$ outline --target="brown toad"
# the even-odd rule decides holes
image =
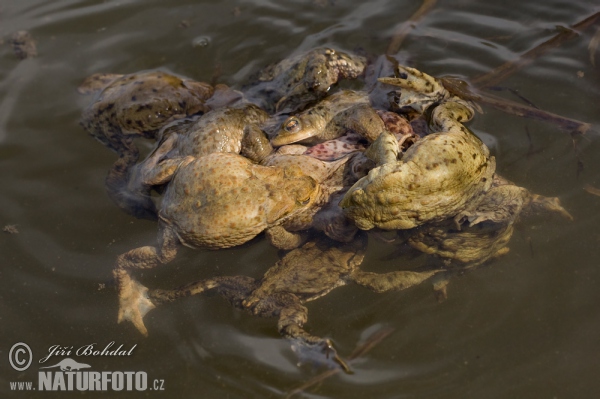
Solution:
[[[276,135],[271,141],[274,146],[280,146],[293,143],[315,144],[340,137],[349,129],[354,128],[360,133],[368,137],[373,141],[384,128],[383,122],[369,105],[369,100],[366,93],[345,90],[333,94],[327,97],[314,106],[296,115],[290,117],[284,121]]]
[[[353,174],[354,154],[343,156],[335,156],[336,160],[331,162],[327,162],[308,154],[306,147],[299,145],[287,145],[274,150],[264,132],[255,126],[251,129],[248,129],[243,140],[243,149],[242,154],[263,165],[296,166],[321,183],[322,195],[313,208],[293,220],[293,224],[284,224],[285,229],[273,230],[267,233],[272,236],[271,232],[275,232],[279,241],[278,246],[290,249],[298,246],[305,238],[305,230],[312,228],[322,231],[329,237],[342,242],[351,241],[357,231],[356,226],[346,218],[338,204],[346,190],[357,180]],[[283,243],[284,239],[287,243]]]
[[[154,205],[148,197],[142,207],[139,198],[131,199],[127,196],[127,191],[122,189],[126,186],[128,170],[138,161],[139,150],[132,140],[137,137],[154,138],[159,129],[173,120],[206,111],[209,107],[205,104],[215,91],[213,87],[207,84],[180,77],[161,71],[148,71],[128,75],[98,74],[92,75],[83,82],[78,91],[84,93],[96,93],[95,101],[82,113],[81,124],[92,136],[119,155],[119,159],[115,162],[106,179],[106,184],[110,197],[122,208],[131,211],[135,216],[153,219],[155,215]]]
[[[355,78],[362,74],[366,65],[366,58],[348,53],[340,52],[330,48],[317,48],[281,61],[262,70],[258,76],[258,83],[248,89],[246,93],[250,98],[261,102],[261,106],[270,111],[289,113],[300,110],[310,103],[325,97],[331,86],[342,78]],[[262,101],[265,96],[267,101]]]
[[[339,244],[325,238],[317,238],[288,253],[272,267],[258,280],[244,276],[226,276],[216,277],[189,284],[175,290],[153,290],[148,293],[150,300],[157,305],[166,302],[215,289],[235,306],[262,317],[278,317],[278,329],[281,335],[292,340],[294,349],[301,360],[308,359],[330,366],[337,367],[349,372],[349,367],[337,354],[330,340],[315,336],[302,329],[308,318],[308,309],[302,304],[321,297],[335,288],[353,282],[377,292],[405,289],[420,283],[437,273],[437,271],[414,272],[410,271],[398,271],[380,274],[360,271],[359,267],[365,255],[367,244],[366,236],[363,232],[350,242],[345,244]]]
[[[409,229],[425,223],[440,221],[454,216],[464,208],[465,204],[489,190],[495,169],[495,159],[490,155],[487,147],[460,122],[471,120],[474,111],[467,103],[457,98],[447,98],[435,107],[431,114],[431,128],[437,132],[422,138],[409,148],[398,162],[398,142],[393,135],[383,132],[366,153],[380,165],[373,169],[350,189],[340,204],[347,216],[354,221],[359,228],[368,230],[376,227],[384,229]],[[429,76],[410,68],[404,68],[404,77],[396,83],[415,88],[415,82],[422,85],[423,90],[413,96],[410,90],[403,91],[403,103],[423,112],[427,105],[447,96],[444,88]],[[432,81],[437,84],[432,91]]]
[[[467,204],[464,210],[453,218],[442,222],[424,225],[408,231],[398,232],[405,237],[410,246],[420,251],[443,259],[449,270],[436,276],[435,289],[443,300],[446,296],[445,287],[452,274],[476,267],[491,259],[505,254],[509,251],[508,244],[513,233],[515,223],[523,217],[538,213],[547,212],[556,213],[569,220],[573,217],[562,207],[557,197],[550,198],[531,193],[527,189],[519,187],[495,174],[492,187],[484,195]]]
[[[241,104],[234,107],[224,107],[210,111],[203,115],[190,118],[181,119],[167,125],[159,131],[158,136],[159,140],[152,151],[146,159],[133,167],[127,177],[127,186],[121,188],[120,195],[129,197],[128,208],[141,207],[146,205],[152,189],[161,190],[161,188],[156,186],[156,169],[158,162],[164,162],[168,158],[175,158],[185,156],[199,157],[218,152],[240,153],[245,126],[263,123],[269,116],[254,104]],[[170,173],[168,168],[162,167],[160,173]],[[124,209],[130,213],[135,213],[130,209]]]
[[[179,132],[176,145],[176,154],[183,156],[190,155],[196,157],[202,156],[217,152],[240,153],[245,128],[250,125],[259,125],[265,122],[269,117],[267,113],[253,104],[246,104],[236,107],[222,108],[208,112],[184,130]]]
[[[143,315],[151,306],[143,295],[145,288],[130,277],[128,269],[149,268],[169,262],[175,257],[178,243],[191,247],[214,249],[231,247],[245,243],[263,231],[269,229],[278,229],[284,224],[294,225],[293,219],[310,210],[321,197],[321,188],[317,181],[294,166],[272,167],[257,165],[240,155],[228,153],[216,153],[201,157],[168,158],[156,163],[153,185],[167,183],[159,213],[158,246],[146,246],[132,250],[118,257],[114,273],[119,289],[120,303],[119,320],[131,320],[141,332],[146,333],[142,320]]]
[[[352,239],[357,230],[350,221],[345,218],[341,212],[333,213],[332,209],[338,208],[339,195],[346,187],[345,166],[350,158],[346,157],[333,162],[325,162],[310,156],[302,154],[296,154],[274,153],[265,159],[261,164],[270,166],[285,167],[294,167],[318,181],[320,186],[320,193],[313,206],[276,228],[267,231],[267,235],[273,244],[281,248],[290,249],[297,247],[306,240],[308,229],[313,228],[323,231],[329,236],[346,242]]]

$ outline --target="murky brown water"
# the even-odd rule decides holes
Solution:
[[[384,0],[370,2],[337,0],[322,7],[309,1],[281,2],[262,0],[236,1],[145,1],[3,0],[0,4],[0,35],[27,28],[38,41],[39,57],[18,62],[7,45],[0,47],[0,226],[16,224],[20,234],[0,234],[0,397],[31,397],[28,393],[10,392],[9,381],[37,381],[38,362],[52,344],[77,347],[95,342],[101,348],[112,340],[128,348],[137,343],[132,356],[119,358],[75,357],[99,370],[146,370],[150,379],[163,379],[166,397],[241,398],[281,397],[315,374],[309,369],[299,368],[287,342],[278,337],[275,320],[256,318],[234,309],[218,296],[200,296],[154,310],[145,319],[151,335],[144,339],[132,326],[116,324],[117,294],[111,287],[99,290],[99,284],[108,282],[116,256],[132,248],[155,242],[156,224],[126,216],[106,196],[102,182],[116,156],[93,140],[78,125],[78,117],[90,98],[79,97],[75,89],[85,76],[95,72],[125,73],[161,67],[202,81],[219,74],[221,82],[239,87],[259,67],[289,55],[292,51],[326,44],[349,50],[361,48],[375,54],[385,52],[392,30],[418,8],[417,2]],[[546,216],[527,220],[514,234],[509,254],[452,282],[447,302],[437,304],[428,283],[404,292],[375,294],[356,286],[346,286],[309,305],[309,331],[333,338],[341,355],[348,355],[360,340],[386,325],[396,329],[392,335],[353,365],[356,374],[331,377],[305,397],[382,398],[582,398],[600,390],[600,292],[598,288],[600,249],[600,198],[582,190],[587,183],[600,189],[600,142],[596,133],[587,134],[574,149],[572,138],[552,125],[510,116],[488,108],[469,125],[493,148],[501,175],[538,193],[560,198],[576,220],[570,223]],[[452,0],[440,2],[407,39],[400,54],[403,60],[433,75],[451,74],[466,78],[486,72],[556,34],[556,25],[568,26],[599,10],[597,4],[586,0],[516,1],[491,2]],[[587,48],[594,27],[502,82],[541,108],[600,126],[600,72],[591,65]],[[277,259],[277,252],[260,239],[239,248],[214,252],[182,250],[173,264],[144,273],[140,278],[147,286],[167,288],[214,274],[245,274],[258,277]],[[404,258],[389,259],[395,248],[373,242],[363,268],[373,270],[392,270]],[[23,341],[32,348],[34,364],[25,372],[13,371],[7,360],[12,344]],[[112,393],[105,397],[159,397],[159,391],[139,393]],[[75,397],[78,393],[64,393],[55,397]],[[189,28],[178,26],[187,19]],[[578,159],[584,167],[578,174]]]

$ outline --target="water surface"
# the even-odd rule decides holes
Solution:
[[[39,57],[18,62],[8,46],[0,46],[0,226],[16,224],[19,234],[0,233],[0,397],[30,397],[25,393],[9,393],[9,381],[35,380],[38,364],[19,374],[6,362],[10,346],[21,341],[30,344],[36,362],[53,344],[78,347],[89,343],[137,345],[132,357],[88,359],[96,370],[144,370],[152,378],[164,379],[167,397],[245,398],[282,397],[316,373],[309,368],[299,368],[287,342],[278,337],[275,320],[256,318],[234,309],[218,296],[199,296],[151,311],[145,319],[150,335],[145,339],[130,324],[116,324],[117,294],[108,284],[116,256],[133,248],[155,243],[156,223],[134,219],[118,209],[105,194],[103,178],[116,156],[89,137],[78,124],[80,113],[91,99],[77,95],[76,86],[94,72],[127,73],[160,67],[201,81],[215,80],[238,88],[260,67],[296,52],[324,45],[382,55],[395,28],[419,7],[415,1],[328,1],[324,6],[308,1],[147,1],[3,0],[0,9],[0,35],[26,29],[37,39]],[[332,338],[341,355],[349,354],[360,341],[385,325],[395,329],[393,334],[353,365],[356,374],[335,376],[309,392],[305,397],[384,398],[581,398],[599,390],[600,318],[598,280],[600,198],[582,190],[587,183],[600,189],[600,146],[597,132],[577,139],[552,125],[485,109],[469,126],[489,143],[503,176],[539,194],[559,197],[576,220],[570,223],[553,217],[536,217],[519,224],[507,255],[452,281],[447,302],[437,303],[428,283],[404,292],[375,294],[357,286],[345,286],[310,304],[308,331]],[[409,35],[396,57],[434,76],[452,75],[467,79],[482,74],[547,40],[557,32],[557,26],[568,26],[600,10],[586,0],[515,1],[494,2],[443,0]],[[541,57],[500,84],[517,91],[541,109],[600,126],[600,72],[590,62],[587,47],[595,27]],[[183,249],[172,264],[136,275],[149,287],[167,288],[212,275],[244,274],[259,278],[277,259],[277,252],[260,238],[238,248],[211,252]],[[393,255],[395,248],[372,240],[363,269],[393,270],[406,259]],[[112,393],[111,397],[161,397],[159,392]],[[516,100],[508,91],[494,93]]]

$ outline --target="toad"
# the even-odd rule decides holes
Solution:
[[[344,148],[340,151],[346,156],[335,153],[339,150],[335,147],[327,149],[335,160],[330,162],[324,161],[310,153],[310,149],[300,145],[287,145],[274,150],[264,132],[259,127],[254,126],[247,130],[243,140],[243,147],[242,154],[263,165],[295,165],[321,183],[322,192],[321,199],[311,210],[303,213],[303,218],[294,218],[294,226],[286,225],[286,230],[277,232],[280,241],[284,238],[288,243],[284,245],[281,241],[277,246],[290,249],[299,245],[305,238],[305,229],[312,228],[324,232],[329,237],[342,242],[347,242],[352,240],[357,229],[353,222],[346,218],[338,204],[344,193],[357,179],[357,170],[366,163],[355,160],[358,154],[353,154]],[[370,163],[364,166],[372,166],[372,162],[367,159]],[[294,236],[293,231],[301,232]]]
[[[342,78],[353,79],[363,74],[366,64],[366,59],[360,56],[335,50],[331,48],[318,48],[283,60],[276,64],[268,66],[258,74],[258,83],[249,88],[245,91],[249,98],[260,102],[262,108],[279,113],[289,113],[301,110],[307,105],[324,97],[335,83]],[[266,97],[266,101],[261,100]]]
[[[139,159],[139,151],[132,139],[139,137],[154,139],[159,129],[171,121],[208,110],[207,101],[214,93],[215,89],[211,85],[176,76],[162,71],[147,71],[128,75],[96,74],[88,77],[78,89],[82,94],[97,93],[93,103],[83,112],[80,123],[92,136],[119,155],[118,159],[110,170],[106,180],[107,190],[112,199],[123,209],[130,210],[134,216],[155,219],[155,208],[150,198],[129,198],[124,188],[127,183],[129,170]],[[144,201],[141,207],[139,201]]]
[[[127,177],[127,186],[119,188],[122,192],[118,195],[125,196],[130,200],[125,205],[130,208],[125,210],[129,213],[135,213],[132,208],[144,207],[152,189],[161,191],[162,187],[156,186],[156,172],[157,163],[166,159],[188,156],[199,157],[218,152],[227,152],[236,154],[240,153],[245,126],[263,123],[269,117],[266,113],[255,105],[246,103],[212,110],[201,116],[177,120],[163,127],[157,134],[158,140],[153,150],[145,160],[132,167]],[[146,207],[147,213],[153,210]]]
[[[295,229],[304,225],[307,219],[306,214],[314,213],[313,208],[323,201],[323,193],[320,183],[292,163],[269,166],[256,165],[240,155],[229,153],[215,153],[197,158],[189,156],[163,159],[157,152],[156,167],[150,169],[155,176],[147,176],[149,183],[158,185],[167,183],[159,213],[158,245],[134,249],[118,257],[114,273],[119,289],[120,302],[119,321],[131,320],[141,332],[146,332],[141,318],[151,305],[144,298],[145,289],[130,276],[129,269],[150,268],[169,262],[176,256],[178,243],[195,248],[219,249],[231,247],[245,243],[266,229],[274,245],[284,247],[299,244],[289,240],[285,229]],[[289,233],[294,241],[297,237],[297,233]]]
[[[571,215],[562,207],[557,197],[546,197],[532,193],[523,187],[519,187],[495,174],[491,189],[483,196],[467,204],[464,210],[453,218],[442,222],[424,225],[412,230],[398,233],[407,238],[408,244],[415,249],[442,259],[449,270],[436,276],[434,286],[439,299],[446,299],[446,286],[451,275],[476,267],[491,259],[505,254],[509,251],[508,244],[513,233],[515,222],[530,215],[547,212],[556,214],[572,221]]]
[[[384,131],[370,147],[367,153],[378,165],[352,187],[344,197],[340,204],[347,216],[354,221],[359,228],[367,230],[376,227],[383,229],[408,229],[427,223],[440,221],[457,215],[469,201],[484,194],[490,187],[495,169],[495,160],[484,143],[461,123],[472,118],[474,110],[467,102],[454,97],[445,99],[432,110],[430,123],[433,133],[419,140],[398,160],[398,143],[394,136]],[[401,102],[423,112],[440,98],[449,97],[439,82],[434,90],[430,92],[432,78],[411,68],[404,68],[404,78],[397,78],[397,84],[410,88],[418,87],[414,81],[423,85],[423,90],[414,94],[409,90],[403,91]]]
[[[308,310],[303,304],[321,297],[337,287],[353,282],[377,292],[384,292],[390,290],[402,290],[418,284],[436,274],[436,270],[419,272],[405,271],[397,271],[380,274],[360,271],[359,267],[363,260],[366,250],[366,235],[363,233],[347,244],[336,243],[323,237],[317,238],[288,253],[264,274],[258,281],[246,276],[226,276],[216,277],[189,284],[175,290],[153,290],[148,292],[149,299],[156,305],[215,289],[235,306],[262,317],[278,317],[278,329],[281,335],[292,340],[292,346],[301,360],[309,360],[332,367],[339,367],[348,372],[350,370],[345,361],[337,354],[330,340],[310,334],[303,327],[307,320]]]
[[[373,141],[384,128],[383,122],[369,105],[369,100],[366,93],[357,92],[348,90],[343,90],[327,97],[314,106],[296,115],[291,116],[284,121],[276,135],[271,141],[274,146],[280,146],[293,143],[315,144],[340,137],[349,129],[354,128],[356,132],[365,136]]]

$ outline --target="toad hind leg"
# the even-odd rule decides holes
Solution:
[[[118,322],[125,320],[131,321],[138,330],[144,335],[148,334],[147,330],[143,322],[143,318],[146,313],[155,307],[147,294],[148,289],[132,278],[128,271],[130,269],[149,269],[170,261],[176,256],[178,240],[172,231],[161,223],[158,247],[147,246],[134,249],[123,254],[117,258],[116,266],[113,273],[119,292],[119,303]]]
[[[400,271],[379,274],[370,272],[365,272],[358,270],[352,273],[351,279],[358,284],[378,293],[385,292],[391,290],[403,290],[413,286],[417,285],[431,277],[441,270],[436,270],[424,272]]]
[[[168,302],[172,302],[178,299],[200,294],[213,289],[216,289],[218,293],[230,302],[236,307],[243,308],[242,301],[250,295],[253,290],[257,288],[256,280],[250,277],[244,276],[221,276],[190,283],[173,290],[165,290],[161,289],[151,290],[148,294],[155,305]]]
[[[301,363],[314,363],[326,366],[330,368],[340,368],[347,373],[351,373],[351,370],[347,363],[338,355],[330,340],[316,336],[310,334],[302,328],[308,317],[308,309],[302,305],[298,297],[289,293],[274,293],[252,305],[251,311],[258,316],[269,317],[278,316],[278,330],[282,336],[292,340],[292,349],[298,357]]]

